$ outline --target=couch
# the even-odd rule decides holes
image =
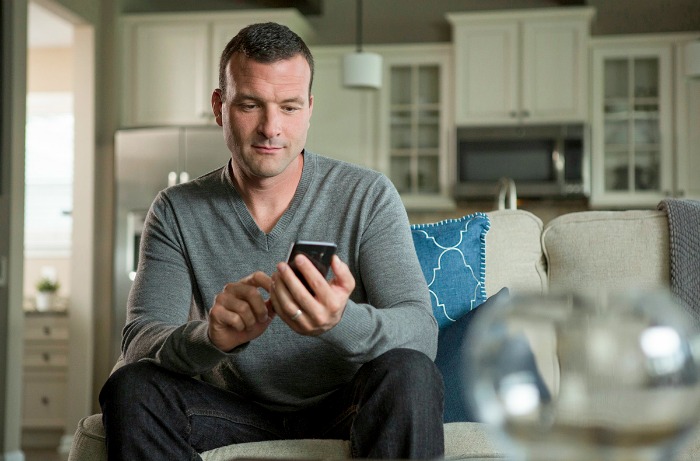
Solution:
[[[539,218],[525,210],[500,210],[487,213],[491,226],[486,236],[486,295],[491,296],[506,286],[511,293],[528,292],[542,293],[552,289],[575,289],[595,285],[598,289],[619,288],[623,286],[668,287],[670,283],[669,234],[667,214],[661,211],[644,210],[624,211],[591,211],[571,213],[555,218],[545,226]],[[349,457],[349,442],[338,440],[284,440],[233,445],[202,453],[202,459],[209,461],[218,461],[242,458],[340,459]],[[489,428],[480,423],[466,422],[445,423],[445,459],[496,458],[505,458],[504,451]],[[101,415],[92,415],[83,419],[76,430],[69,456],[69,461],[101,461],[106,459]],[[700,459],[700,437],[691,437],[677,459],[681,461]],[[541,369],[543,375],[554,376],[557,370]]]

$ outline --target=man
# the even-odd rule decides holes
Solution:
[[[396,190],[384,175],[319,156],[304,149],[312,108],[313,57],[304,42],[286,27],[269,23],[247,26],[226,46],[220,61],[220,88],[212,94],[212,108],[232,156],[227,166],[189,182],[164,190],[154,201],[145,223],[136,278],[130,294],[122,348],[124,365],[109,378],[100,395],[110,460],[200,459],[198,453],[232,443],[295,438],[338,438],[350,440],[353,457],[379,458],[435,458],[443,456],[442,379],[432,361],[436,352],[437,326],[431,312],[429,296],[414,250],[405,211]],[[299,239],[337,242],[338,253],[331,262],[332,278],[328,282],[306,257],[300,255],[294,260],[314,294],[307,290],[285,261],[291,243]]]

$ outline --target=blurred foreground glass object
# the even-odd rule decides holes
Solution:
[[[670,461],[700,419],[700,331],[693,317],[679,306],[667,292],[638,292],[592,297],[569,294],[514,296],[510,302],[481,312],[475,317],[465,342],[465,378],[468,384],[468,399],[482,421],[494,426],[503,437],[511,458],[535,461],[656,460]]]

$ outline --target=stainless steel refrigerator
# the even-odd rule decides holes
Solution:
[[[143,128],[120,130],[115,134],[115,184],[116,188],[113,293],[112,299],[113,311],[113,321],[111,354],[114,361],[119,357],[122,330],[125,323],[127,298],[137,266],[140,239],[144,219],[152,201],[159,191],[169,186],[188,181],[222,166],[229,160],[230,154],[225,145],[221,128],[216,126],[196,127],[171,127]]]

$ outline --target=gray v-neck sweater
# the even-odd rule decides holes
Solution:
[[[350,379],[362,364],[393,348],[413,348],[434,358],[437,344],[437,325],[431,311],[429,293],[415,253],[406,212],[396,190],[386,176],[372,170],[305,152],[302,176],[292,202],[271,232],[260,231],[234,186],[227,166],[194,180],[162,191],[152,203],[144,228],[137,274],[129,297],[122,349],[126,363],[146,358],[174,371],[194,376],[247,397],[273,409],[292,410],[311,404]],[[318,337],[299,336],[277,317],[260,337],[229,353],[220,352],[207,338],[207,315],[216,294],[229,282],[236,281],[258,270],[271,274],[277,263],[284,260],[292,242],[299,239],[337,242],[339,257],[347,263],[357,283],[338,325]]]

